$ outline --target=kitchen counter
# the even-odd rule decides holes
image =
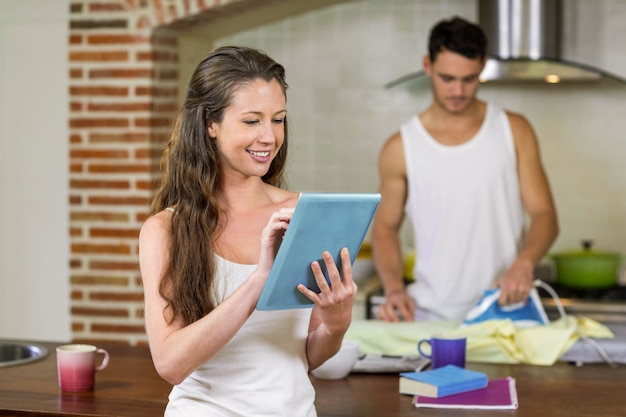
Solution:
[[[48,356],[43,359],[27,364],[0,369],[0,415],[19,416],[103,416],[152,417],[162,415],[171,386],[159,377],[155,370],[147,347],[131,347],[123,345],[98,345],[109,351],[110,359],[108,367],[96,374],[95,390],[91,392],[73,393],[62,392],[58,387],[55,348],[63,343],[36,343],[48,348]]]
[[[15,416],[98,416],[151,417],[162,415],[171,387],[156,374],[147,347],[111,346],[103,345],[111,355],[109,366],[96,375],[96,386],[94,392],[66,393],[59,391],[57,384],[55,343],[38,343],[47,347],[50,352],[46,358],[29,364],[0,369],[0,415]],[[623,417],[626,409],[626,400],[616,391],[626,380],[626,367],[612,369],[602,363],[578,367],[563,363],[548,367],[521,365],[472,364],[468,368],[486,372],[490,378],[513,376],[516,380],[520,406],[518,410],[504,413],[508,415],[538,417],[560,415],[572,417],[618,416]],[[343,380],[321,380],[312,378],[317,394],[317,409],[320,417],[357,416],[361,417],[416,416],[417,410],[412,406],[411,397],[398,394],[398,374],[353,374]],[[503,416],[503,411],[484,411],[420,409],[419,416],[489,416]]]

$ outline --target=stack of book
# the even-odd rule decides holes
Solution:
[[[516,409],[518,406],[515,380],[510,377],[501,379],[489,380],[485,373],[462,368],[452,365],[426,371],[406,372],[400,374],[400,394],[414,395],[414,406],[419,407],[491,409]]]

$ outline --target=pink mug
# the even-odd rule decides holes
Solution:
[[[68,344],[56,348],[57,357],[58,379],[60,388],[64,391],[76,392],[93,390],[95,381],[95,372],[104,369],[108,365],[109,359],[109,355],[107,351],[92,345],[82,344]],[[99,365],[96,365],[96,354],[103,354],[103,358]]]

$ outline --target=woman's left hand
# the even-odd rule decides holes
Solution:
[[[342,269],[341,275],[330,253],[326,250],[322,255],[329,276],[330,286],[326,279],[318,261],[312,262],[311,267],[320,292],[316,293],[302,284],[297,287],[299,291],[315,304],[321,321],[330,333],[344,333],[350,325],[352,314],[352,309],[357,291],[357,287],[352,278],[352,269],[349,251],[344,247],[340,253]]]

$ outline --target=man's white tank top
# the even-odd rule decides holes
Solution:
[[[277,416],[290,417],[294,416],[311,417],[317,416],[314,404],[315,392],[308,375],[306,347],[311,308],[289,310],[265,311],[255,310],[243,326],[225,347],[214,357],[196,370],[180,384],[173,387],[165,413],[165,417],[186,417],[203,416],[220,417]],[[244,282],[256,270],[256,265],[240,265],[216,256],[218,265],[216,279],[218,300],[223,300]]]
[[[417,116],[400,127],[406,164],[408,194],[405,211],[413,225],[416,260],[413,275],[417,281],[407,289],[420,308],[435,313],[433,317],[449,320],[462,320],[471,307],[479,300],[484,290],[509,267],[514,260],[522,244],[524,227],[524,212],[520,196],[515,147],[507,114],[501,109],[488,104],[484,121],[474,137],[461,145],[447,146],[437,142],[426,130]]]

